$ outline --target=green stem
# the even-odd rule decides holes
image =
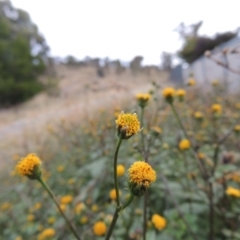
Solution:
[[[135,196],[131,195],[128,201],[122,206],[118,206],[115,211],[113,218],[113,219],[110,226],[106,236],[105,240],[109,240],[111,236],[116,223],[119,216],[120,211],[124,210],[132,201],[135,198],[133,197]]]
[[[181,121],[177,112],[172,102],[170,105],[175,116],[178,122],[178,123],[182,129],[186,138],[188,139],[189,138],[185,128],[182,123],[182,121]]]
[[[144,136],[143,129],[141,132],[142,149],[142,151],[145,159],[145,149]],[[143,126],[144,122],[143,124],[144,111],[144,107],[141,107],[141,111],[140,122],[142,128]]]
[[[71,223],[64,213],[59,204],[55,196],[47,184],[43,181],[41,177],[38,180],[42,185],[54,202],[62,216],[63,216],[70,229],[76,238],[76,239],[81,240],[81,239],[78,235],[76,231]]]
[[[114,156],[114,182],[116,194],[116,197],[117,207],[121,206],[120,205],[119,190],[118,184],[117,171],[117,162],[118,154],[120,147],[120,146],[122,142],[122,138],[119,138],[117,144]]]

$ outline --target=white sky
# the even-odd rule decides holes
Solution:
[[[119,59],[127,61],[131,60],[134,56],[139,55],[144,56],[144,64],[158,64],[160,61],[160,55],[162,51],[176,52],[181,46],[181,42],[177,33],[173,31],[181,22],[191,24],[203,20],[204,22],[200,32],[201,34],[212,35],[218,32],[231,31],[236,29],[240,24],[240,17],[239,13],[240,5],[240,0],[131,0],[29,0],[12,0],[13,6],[26,10],[37,25],[45,37],[51,49],[52,56],[65,56],[71,54],[81,59],[87,56],[103,58],[107,56],[111,59]]]

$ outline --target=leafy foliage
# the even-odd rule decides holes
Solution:
[[[0,93],[0,105],[4,106],[18,103],[26,100],[44,88],[37,80],[38,75],[44,72],[47,56],[48,47],[47,46],[44,38],[39,33],[37,27],[31,20],[28,14],[22,10],[16,9],[12,6],[10,1],[1,1],[0,4],[0,86],[1,84]]]

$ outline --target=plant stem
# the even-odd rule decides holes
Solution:
[[[182,129],[186,138],[188,139],[189,138],[185,128],[183,124],[182,123],[182,122],[179,117],[178,113],[177,113],[175,108],[172,102],[170,105],[175,116],[178,122],[178,123]]]
[[[135,196],[131,195],[128,201],[122,206],[117,206],[117,207],[114,214],[113,219],[110,226],[106,236],[105,240],[109,240],[111,236],[116,223],[119,216],[120,211],[124,210],[132,201],[135,198],[133,197]]]
[[[146,240],[147,224],[147,213],[148,197],[148,192],[147,190],[144,196],[144,201],[143,216],[143,240]]]
[[[42,185],[54,202],[58,209],[61,214],[64,218],[71,231],[76,238],[76,239],[81,240],[81,239],[78,235],[76,231],[71,223],[64,213],[59,204],[55,196],[47,184],[43,181],[41,177],[38,180]]]
[[[145,150],[144,135],[143,130],[142,128],[141,135],[142,149],[143,155],[145,160]],[[143,118],[144,116],[144,107],[141,107],[141,111],[140,122],[141,125],[139,126],[143,127],[144,122]]]
[[[118,183],[117,172],[117,162],[118,154],[120,147],[120,146],[122,142],[122,138],[119,138],[117,144],[114,156],[114,182],[116,194],[116,198],[117,206],[118,207],[120,206],[119,191]]]

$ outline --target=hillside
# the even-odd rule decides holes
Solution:
[[[92,68],[72,68],[60,65],[56,67],[56,74],[59,82],[56,91],[58,93],[53,96],[45,92],[39,94],[29,101],[23,104],[13,108],[0,111],[0,137],[1,141],[0,146],[1,151],[0,158],[1,165],[14,155],[22,152],[21,148],[27,148],[30,152],[32,147],[34,150],[37,138],[38,145],[47,135],[47,126],[57,124],[62,118],[69,122],[79,122],[81,125],[81,120],[102,109],[110,109],[119,106],[120,108],[124,105],[123,103],[129,100],[134,99],[134,95],[139,92],[147,92],[151,87],[151,82],[154,81],[160,84],[165,82],[167,78],[165,73],[159,73],[153,72],[149,75],[144,73],[134,76],[129,72],[118,75],[112,72],[108,73],[104,78],[99,78],[96,73],[96,70]]]

